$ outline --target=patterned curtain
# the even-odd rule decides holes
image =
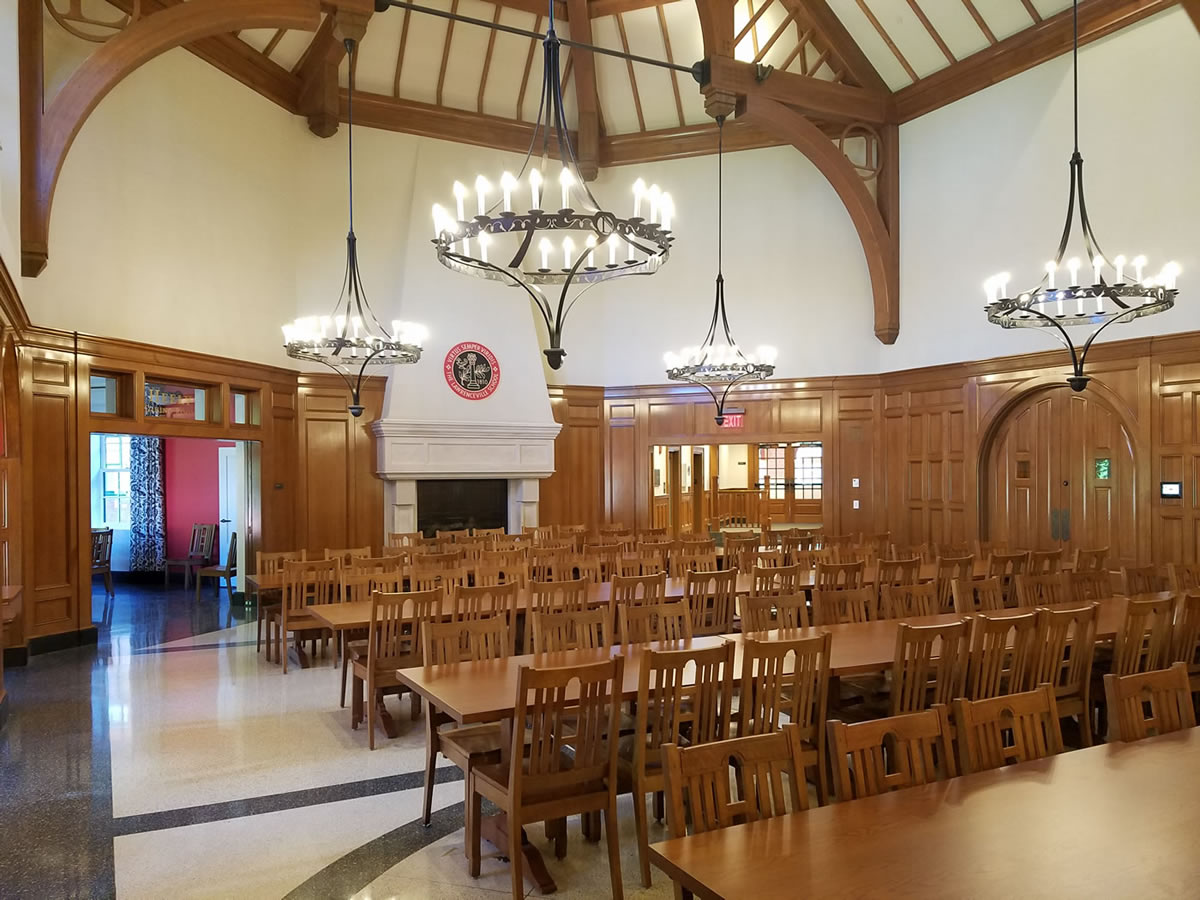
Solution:
[[[163,465],[163,442],[160,438],[132,436],[130,442],[130,565],[131,571],[161,571],[164,565],[165,551],[165,530]]]

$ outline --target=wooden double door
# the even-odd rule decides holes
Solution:
[[[1138,529],[1149,524],[1140,522],[1136,503],[1137,471],[1134,440],[1113,408],[1095,392],[1072,393],[1065,385],[1033,393],[1008,411],[980,461],[981,535],[985,541],[1015,549],[1064,549],[1068,557],[1078,548],[1110,547],[1109,567],[1137,563]]]

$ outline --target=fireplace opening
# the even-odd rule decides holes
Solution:
[[[469,528],[508,528],[508,489],[507,479],[436,479],[417,481],[417,528],[426,537],[434,537],[438,530],[448,531]]]

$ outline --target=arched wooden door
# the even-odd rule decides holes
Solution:
[[[1012,407],[999,424],[985,453],[981,474],[981,530],[990,543],[1025,549],[1066,549],[1068,557],[1076,548],[1110,547],[1110,566],[1137,563],[1138,512],[1136,506],[1136,472],[1134,442],[1125,424],[1109,404],[1093,390],[1075,394],[1063,386],[1032,393]]]

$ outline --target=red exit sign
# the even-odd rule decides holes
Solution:
[[[743,427],[745,412],[734,412],[732,413],[725,413],[723,422],[719,427],[726,429],[739,429]]]

